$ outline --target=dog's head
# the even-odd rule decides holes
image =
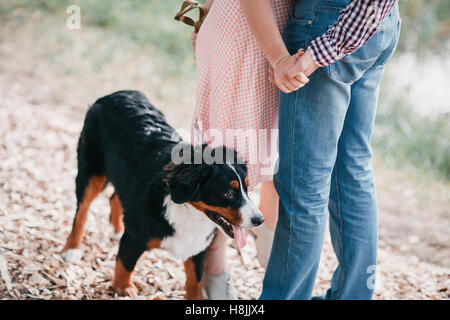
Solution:
[[[249,198],[247,190],[247,172],[245,164],[239,164],[235,151],[222,147],[213,148],[203,145],[200,150],[191,149],[192,155],[190,163],[170,164],[166,167],[167,174],[166,179],[171,198],[176,204],[189,203],[204,214],[221,228],[227,235],[236,240],[237,245],[241,247],[245,245],[245,233],[243,229],[248,229],[256,227],[264,222],[264,216]],[[203,160],[206,153],[217,161],[209,164],[204,161],[198,162],[200,152]]]

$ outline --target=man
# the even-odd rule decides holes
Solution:
[[[279,170],[274,180],[280,198],[278,222],[270,258],[263,285],[261,299],[310,299],[319,263],[328,209],[330,214],[329,224],[332,242],[339,264],[333,275],[331,287],[326,294],[325,299],[372,299],[377,246],[377,213],[370,144],[379,92],[379,86],[385,65],[390,58],[397,44],[400,30],[400,19],[396,0],[299,0],[294,5],[291,18],[288,22],[283,34],[284,43],[292,55],[300,49],[307,49],[290,70],[293,81],[286,79],[287,73],[275,71],[272,79],[282,90],[279,109]],[[297,75],[302,74],[310,77],[308,82]]]

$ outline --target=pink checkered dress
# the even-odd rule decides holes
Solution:
[[[267,80],[269,64],[251,32],[241,8],[239,0],[215,0],[198,34],[196,46],[197,78],[196,107],[193,122],[193,136],[200,136],[203,141],[215,145],[224,144],[237,150],[240,156],[247,162],[249,171],[249,183],[251,188],[263,181],[272,180],[277,157],[278,97],[278,89]],[[290,0],[271,0],[272,7],[280,32],[284,27],[289,15]]]

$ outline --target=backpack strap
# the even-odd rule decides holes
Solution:
[[[178,21],[180,21],[191,26],[193,26],[196,33],[198,32],[202,23],[205,18],[207,13],[207,9],[194,0],[185,0],[182,4],[181,8],[180,9],[175,15],[174,19]],[[199,17],[198,21],[195,21],[191,18],[184,15],[190,11],[194,9],[198,9],[199,11]]]

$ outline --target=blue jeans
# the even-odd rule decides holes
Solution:
[[[276,189],[280,197],[279,214],[272,251],[263,284],[261,299],[311,299],[320,257],[326,223],[329,211],[329,226],[333,247],[339,263],[333,275],[330,288],[326,294],[325,299],[372,299],[377,255],[377,211],[370,142],[373,129],[380,83],[385,65],[392,55],[397,44],[400,30],[400,19],[397,6],[383,22],[380,28],[364,46],[352,54],[333,64],[317,70],[310,77],[310,82],[298,91],[280,95],[279,118],[279,169],[274,179]],[[292,55],[300,48],[307,48],[310,41],[324,32],[337,21],[340,10],[348,4],[350,0],[300,0],[293,8],[291,16],[283,33],[283,38]]]

